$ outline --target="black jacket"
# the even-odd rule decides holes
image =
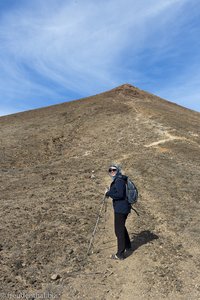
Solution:
[[[114,212],[117,213],[127,214],[130,213],[131,207],[126,198],[126,186],[127,176],[123,175],[118,175],[111,184],[110,187],[110,189],[106,194],[107,197],[111,197],[113,200],[113,204]]]

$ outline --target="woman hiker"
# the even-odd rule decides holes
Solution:
[[[115,234],[117,238],[117,253],[112,255],[111,259],[122,260],[126,257],[124,255],[125,251],[131,250],[131,244],[130,240],[129,235],[125,226],[125,224],[128,214],[130,213],[131,207],[126,198],[126,184],[127,176],[121,174],[121,169],[118,164],[114,164],[109,167],[108,172],[112,179],[112,182],[109,190],[106,190],[106,197],[110,197],[113,199],[114,217],[114,224]]]

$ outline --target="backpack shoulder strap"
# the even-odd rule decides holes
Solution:
[[[122,174],[121,176],[120,176],[116,177],[113,182],[113,183],[117,181],[121,181],[122,182],[125,184],[127,190],[127,182]]]

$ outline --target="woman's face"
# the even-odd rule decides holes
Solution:
[[[112,177],[116,175],[117,171],[117,169],[113,167],[114,168],[110,167],[112,168],[109,168],[109,173]]]

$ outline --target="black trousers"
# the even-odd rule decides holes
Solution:
[[[115,234],[117,238],[117,250],[118,248],[117,254],[118,256],[123,255],[124,252],[126,248],[130,248],[131,246],[131,244],[128,232],[125,226],[125,224],[128,214],[115,213],[114,216],[114,222]]]

